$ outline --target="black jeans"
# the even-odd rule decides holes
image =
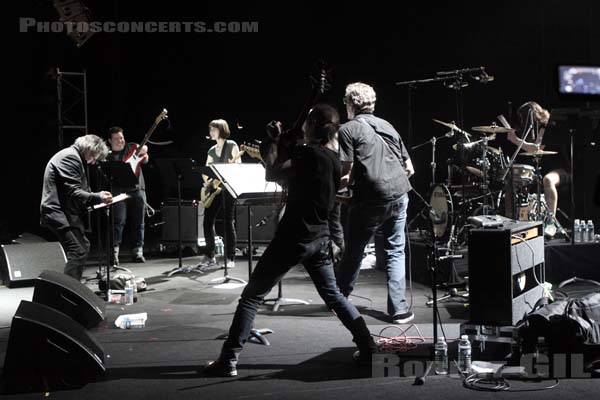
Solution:
[[[223,215],[226,220],[225,227],[225,232],[227,244],[227,260],[235,260],[235,251],[237,239],[235,227],[235,203],[233,198],[224,190],[218,197],[214,199],[212,205],[204,210],[203,230],[206,242],[207,253],[209,257],[215,257],[215,238],[216,234],[215,229],[215,223],[217,215],[220,209],[223,208],[223,201],[225,201],[224,211]]]
[[[227,365],[236,365],[238,356],[249,337],[257,310],[260,305],[271,290],[293,266],[302,263],[309,274],[319,294],[329,308],[334,311],[343,324],[353,333],[355,339],[362,335],[369,337],[368,331],[364,325],[361,332],[356,321],[360,319],[363,325],[362,319],[355,306],[342,295],[337,286],[331,260],[328,237],[305,244],[294,243],[289,240],[275,237],[263,254],[251,276],[248,284],[241,295],[229,332],[228,338],[223,345],[220,357],[221,361]]]
[[[58,230],[54,228],[49,227],[52,232],[57,236],[65,252],[67,260],[64,270],[64,273],[78,280],[81,280],[83,272],[90,248],[90,243],[86,237],[82,229],[72,227],[70,228]]]

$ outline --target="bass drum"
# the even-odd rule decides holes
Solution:
[[[452,218],[454,210],[454,207],[451,195],[446,185],[439,184],[433,187],[430,198],[430,203],[432,207],[432,212],[430,217],[433,223],[433,230],[435,238],[443,238],[448,236],[452,223]]]

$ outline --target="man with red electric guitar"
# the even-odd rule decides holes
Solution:
[[[113,187],[111,191],[117,194],[126,193],[131,197],[124,202],[117,203],[113,207],[114,223],[113,260],[115,265],[119,265],[119,252],[123,237],[123,233],[125,225],[128,221],[132,246],[133,262],[142,263],[146,261],[143,255],[144,235],[144,219],[146,199],[145,188],[145,181],[140,167],[136,168],[136,175],[138,175],[138,183],[133,187]],[[109,136],[108,140],[111,150],[107,158],[110,161],[125,161],[131,158],[134,153],[140,161],[140,164],[145,164],[149,161],[146,144],[140,148],[136,143],[127,143],[124,136],[122,127],[112,127],[109,131]]]

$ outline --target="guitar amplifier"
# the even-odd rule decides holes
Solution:
[[[200,202],[188,200],[182,200],[181,209],[181,240],[183,245],[192,245],[201,247],[205,246],[204,232],[203,230],[204,208]],[[176,243],[178,240],[178,209],[177,200],[163,203],[161,207],[161,212],[163,221],[161,242],[166,243]]]
[[[544,239],[542,222],[526,222],[514,221],[505,223],[502,227],[490,229],[472,229],[469,236],[468,254],[470,298],[470,323],[482,325],[505,326],[513,326],[534,308],[535,304],[543,295],[543,289],[541,285],[545,280],[544,259]]]

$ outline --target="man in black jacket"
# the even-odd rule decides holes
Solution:
[[[84,164],[93,164],[99,159],[103,159],[108,154],[108,148],[101,138],[95,135],[86,135],[77,138],[73,145],[58,152],[50,160],[45,169],[40,210],[41,220],[41,225],[49,228],[58,238],[65,251],[67,259],[64,272],[77,280],[81,280],[90,245],[84,233],[84,221],[88,206],[101,202],[108,203],[112,201],[111,193],[103,191],[96,193],[91,193],[88,184]]]

